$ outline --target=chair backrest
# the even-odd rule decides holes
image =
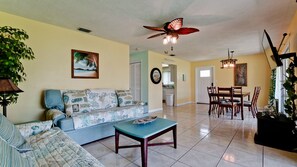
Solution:
[[[210,94],[218,92],[216,91],[216,87],[214,86],[209,86],[211,87],[207,87],[208,97],[209,95],[210,100],[215,100],[216,98],[216,96],[213,96]]]
[[[260,93],[261,87],[258,86],[254,88],[254,92],[251,103],[253,104],[251,105],[257,105],[257,101]]]
[[[230,98],[230,100],[233,104],[233,97],[234,89],[231,87],[218,87],[218,94],[217,98],[219,99],[223,99],[223,98],[227,99],[224,97],[228,97],[229,100]]]
[[[232,87],[234,91],[234,93],[242,94],[242,87],[240,86],[234,86]]]
[[[216,87],[214,86],[209,86],[211,87],[207,87],[208,94],[212,93],[216,93]]]

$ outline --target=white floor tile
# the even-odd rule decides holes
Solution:
[[[177,150],[170,145],[149,147],[148,162],[148,167],[194,167],[198,166],[207,167],[276,167],[280,166],[285,167],[297,167],[297,153],[289,152],[260,145],[254,143],[254,135],[257,130],[257,120],[251,116],[250,112],[245,111],[245,120],[242,121],[239,116],[231,120],[229,116],[222,116],[219,118],[215,115],[208,116],[208,105],[196,104],[189,104],[184,106],[174,107],[170,107],[164,106],[162,111],[155,112],[150,114],[160,117],[178,121],[177,130]],[[118,154],[114,154],[114,137],[110,137],[82,146],[107,167],[136,167],[141,166],[141,159],[140,148],[134,148],[120,149]],[[172,141],[172,133],[169,132],[150,142]],[[121,135],[120,138],[120,145],[138,144],[138,142]]]

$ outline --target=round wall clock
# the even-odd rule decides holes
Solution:
[[[151,81],[155,84],[161,83],[160,82],[162,77],[161,72],[158,68],[153,68],[151,71],[150,75]]]

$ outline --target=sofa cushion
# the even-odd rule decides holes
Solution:
[[[97,110],[111,108],[118,106],[118,103],[116,94],[114,89],[86,89],[86,93],[88,98],[88,101],[90,105],[90,109],[93,110]]]
[[[53,127],[49,130],[27,138],[28,142],[32,145],[33,151],[29,151],[22,154],[23,157],[30,159],[33,164],[38,164],[35,166],[46,167],[80,167],[78,166],[85,167],[103,167],[103,165],[94,157],[79,145],[72,140],[62,131],[58,128]]]
[[[118,98],[118,102],[120,107],[125,106],[133,105],[133,97],[130,90],[116,90],[116,93]]]
[[[6,117],[1,114],[0,115],[0,138],[7,142],[9,145],[15,148],[20,152],[29,151],[27,150],[32,150],[32,149],[29,144],[26,141],[14,124],[11,123]]]
[[[23,137],[26,138],[30,136],[36,135],[40,133],[50,129],[52,127],[53,123],[53,121],[49,120],[47,121],[38,121],[26,123],[16,125],[16,126],[19,130]]]
[[[87,96],[85,92],[86,91],[81,90],[81,91],[68,92],[64,93],[63,97],[65,106],[66,115],[71,116],[72,116],[78,113],[83,113],[90,112],[90,105],[88,102]]]
[[[47,109],[57,109],[61,111],[64,111],[64,104],[62,99],[61,92],[60,90],[49,89],[44,92],[45,95],[44,96],[45,100],[44,98],[45,105]]]
[[[145,106],[135,105],[129,105],[131,106],[120,107],[116,107],[102,110],[98,110],[87,113],[82,114],[78,114],[72,117],[73,123],[75,129],[79,129],[92,126],[103,123],[110,122],[115,122],[127,119],[143,117],[146,113]]]
[[[7,142],[0,138],[0,149],[1,147],[0,156],[0,166],[15,167],[25,167],[30,166],[30,164],[29,160],[21,156],[21,154],[14,148],[10,146]]]

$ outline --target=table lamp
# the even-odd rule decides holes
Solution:
[[[3,99],[0,99],[1,100],[3,101],[0,101],[0,105],[4,106],[3,107],[3,114],[6,118],[6,108],[7,106],[10,102],[6,99],[6,95],[12,93],[17,93],[24,92],[16,86],[9,78],[0,78],[0,97],[1,95]]]

